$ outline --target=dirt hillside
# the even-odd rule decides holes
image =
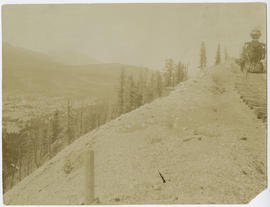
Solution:
[[[191,204],[200,203],[247,203],[266,187],[266,125],[256,115],[241,99],[234,86],[235,82],[235,75],[231,64],[226,64],[210,68],[204,73],[179,85],[170,95],[143,106],[108,123],[102,127],[82,137],[61,152],[50,161],[25,179],[4,195],[4,204],[82,204],[84,200],[83,186],[84,182],[83,165],[84,151],[90,148],[94,150],[95,156],[95,191],[96,203],[105,204],[135,204],[146,203],[150,204],[165,203]],[[71,169],[70,173],[65,172],[66,163],[70,163]],[[162,181],[159,172],[163,175],[166,183]]]

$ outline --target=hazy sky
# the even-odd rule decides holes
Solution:
[[[3,40],[15,45],[45,52],[54,51],[76,51],[86,54],[103,62],[118,62],[146,66],[152,68],[162,68],[165,59],[170,57],[176,61],[181,60],[192,65],[199,65],[199,48],[202,40],[206,43],[208,63],[213,63],[217,45],[220,41],[222,49],[227,46],[229,55],[238,55],[242,44],[250,39],[249,34],[254,27],[261,29],[263,35],[262,39],[265,43],[266,29],[266,5],[262,3],[252,4],[243,4],[127,4],[93,5],[89,4],[79,5],[9,5],[3,7]]]

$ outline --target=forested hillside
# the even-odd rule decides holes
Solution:
[[[3,96],[9,95],[12,96],[16,95],[25,96],[64,96],[75,97],[92,96],[102,98],[115,98],[116,91],[120,73],[123,68],[131,75],[138,75],[148,69],[144,68],[116,63],[98,64],[84,65],[69,65],[60,61],[63,59],[52,58],[42,53],[36,52],[23,48],[13,46],[7,43],[3,43]]]
[[[24,178],[53,157],[63,149],[81,136],[99,127],[107,122],[133,110],[160,97],[166,96],[178,84],[187,79],[187,65],[180,62],[174,64],[172,59],[165,60],[165,71],[155,71],[140,67],[118,64],[69,65],[54,61],[56,57],[52,60],[49,56],[23,48],[14,47],[4,42],[3,53],[3,154],[3,162],[4,192],[11,188]]]

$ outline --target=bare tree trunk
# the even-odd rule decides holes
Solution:
[[[3,193],[5,193],[7,189],[8,185],[7,187],[7,180],[8,182],[7,178],[7,174],[5,173],[3,173]]]
[[[21,181],[22,177],[22,161],[23,157],[21,156],[19,159],[19,181]],[[21,153],[21,148],[20,151]]]
[[[10,186],[11,188],[14,184],[15,170],[13,170],[11,177],[11,186]]]
[[[83,133],[83,109],[81,109],[80,114],[80,135],[84,134]]]
[[[33,157],[34,155],[33,159],[36,166],[37,169],[39,166],[39,164],[37,154],[38,154],[37,151],[37,144],[35,138],[31,138],[32,143],[33,147]]]
[[[52,156],[51,147],[51,139],[49,136],[48,141],[48,152],[49,158],[50,160]]]
[[[27,161],[27,175],[29,175],[30,171],[30,163],[28,159]]]
[[[39,169],[40,163],[40,161],[38,155],[38,146],[37,142],[35,142],[34,153],[34,161],[37,169],[38,167]]]
[[[29,175],[33,170],[33,163],[32,165],[33,161],[33,156],[31,154],[30,165],[30,172]]]

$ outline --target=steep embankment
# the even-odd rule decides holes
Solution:
[[[54,158],[5,194],[4,198],[5,204],[83,204],[83,185],[84,181],[83,166],[83,155],[85,150],[92,148],[95,153],[95,195],[101,204],[156,203],[247,203],[266,187],[266,126],[241,100],[234,87],[234,74],[229,70],[228,65],[210,68],[206,74],[202,74],[196,78],[178,86],[169,96],[155,101],[125,115],[82,137],[60,153]],[[64,165],[70,161],[73,170],[67,175],[64,170]],[[167,183],[163,183],[158,171],[164,176]]]

